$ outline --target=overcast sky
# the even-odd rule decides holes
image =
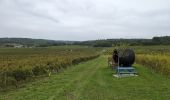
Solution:
[[[18,37],[37,38],[59,40],[91,40],[95,39],[118,38],[152,38],[153,36],[157,36],[170,35],[170,0],[0,0],[0,37]]]

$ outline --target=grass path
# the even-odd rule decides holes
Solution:
[[[166,79],[166,78],[151,71],[146,68],[142,67],[139,65],[135,65],[139,75],[138,77],[120,78],[115,78],[111,75],[115,72],[113,71],[107,67],[107,58],[108,57],[104,56],[99,57],[99,58],[70,67],[69,67],[60,73],[59,74],[55,74],[48,78],[27,84],[25,87],[8,92],[2,93],[0,93],[0,100],[170,100],[170,79]]]

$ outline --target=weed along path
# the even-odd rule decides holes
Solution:
[[[111,69],[107,67],[107,58],[108,57],[104,56],[99,57],[99,58],[73,66],[69,67],[61,72],[57,74],[53,74],[50,78],[47,78],[43,80],[38,80],[35,82],[29,83],[24,87],[14,90],[7,92],[0,93],[0,100],[170,100],[170,79],[165,78],[165,77],[155,73],[148,69],[139,65],[135,65],[139,75],[138,77],[118,78],[113,77],[112,74],[115,72],[111,70]]]

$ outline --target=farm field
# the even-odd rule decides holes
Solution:
[[[60,47],[37,48],[22,48],[18,49],[10,48],[0,48],[1,60],[1,71],[0,69],[1,75],[1,83],[0,100],[161,100],[170,100],[170,68],[169,64],[170,60],[169,54],[170,54],[170,46],[135,46],[129,47],[134,49],[136,54],[136,63],[134,66],[137,71],[139,76],[135,77],[121,78],[116,78],[112,76],[116,72],[107,66],[107,60],[111,53],[114,48],[97,48],[78,46],[58,46]],[[100,54],[100,57],[97,55]]]
[[[170,79],[168,79],[161,75],[154,72],[154,71],[150,70],[146,67],[136,64],[134,65],[137,70],[140,76],[136,77],[122,78],[115,78],[111,75],[116,72],[111,70],[111,69],[107,67],[107,56],[101,56],[98,58],[93,60],[69,67],[58,74],[53,74],[50,78],[46,78],[39,81],[33,82],[26,85],[22,88],[8,92],[4,92],[0,94],[0,99],[3,100],[169,100],[170,98]]]
[[[164,75],[170,78],[170,46],[145,46],[141,47],[143,46],[139,47],[141,46],[136,47],[138,46],[134,47],[135,50],[137,55],[136,59],[136,63],[149,67],[150,69],[155,71],[159,73],[160,74]]]
[[[20,82],[21,83],[30,79],[34,78],[38,76],[49,76],[52,74],[50,73],[55,73],[59,71],[60,69],[65,68],[68,66],[70,66],[73,64],[77,64],[83,61],[85,61],[98,57],[98,51],[97,51],[93,48],[82,47],[76,46],[69,46],[71,47],[63,46],[64,47],[59,46],[59,47],[39,48],[0,48],[0,90],[5,88],[5,89],[10,86],[15,86],[16,88],[20,86]]]
[[[0,0],[0,100],[170,100],[170,15],[170,0]]]

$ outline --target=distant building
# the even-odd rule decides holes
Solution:
[[[18,44],[17,44],[13,46],[15,47],[13,48],[21,48],[25,46]]]
[[[25,47],[23,45],[19,44],[12,43],[8,43],[3,46],[5,47],[11,47],[16,48],[20,48]]]

